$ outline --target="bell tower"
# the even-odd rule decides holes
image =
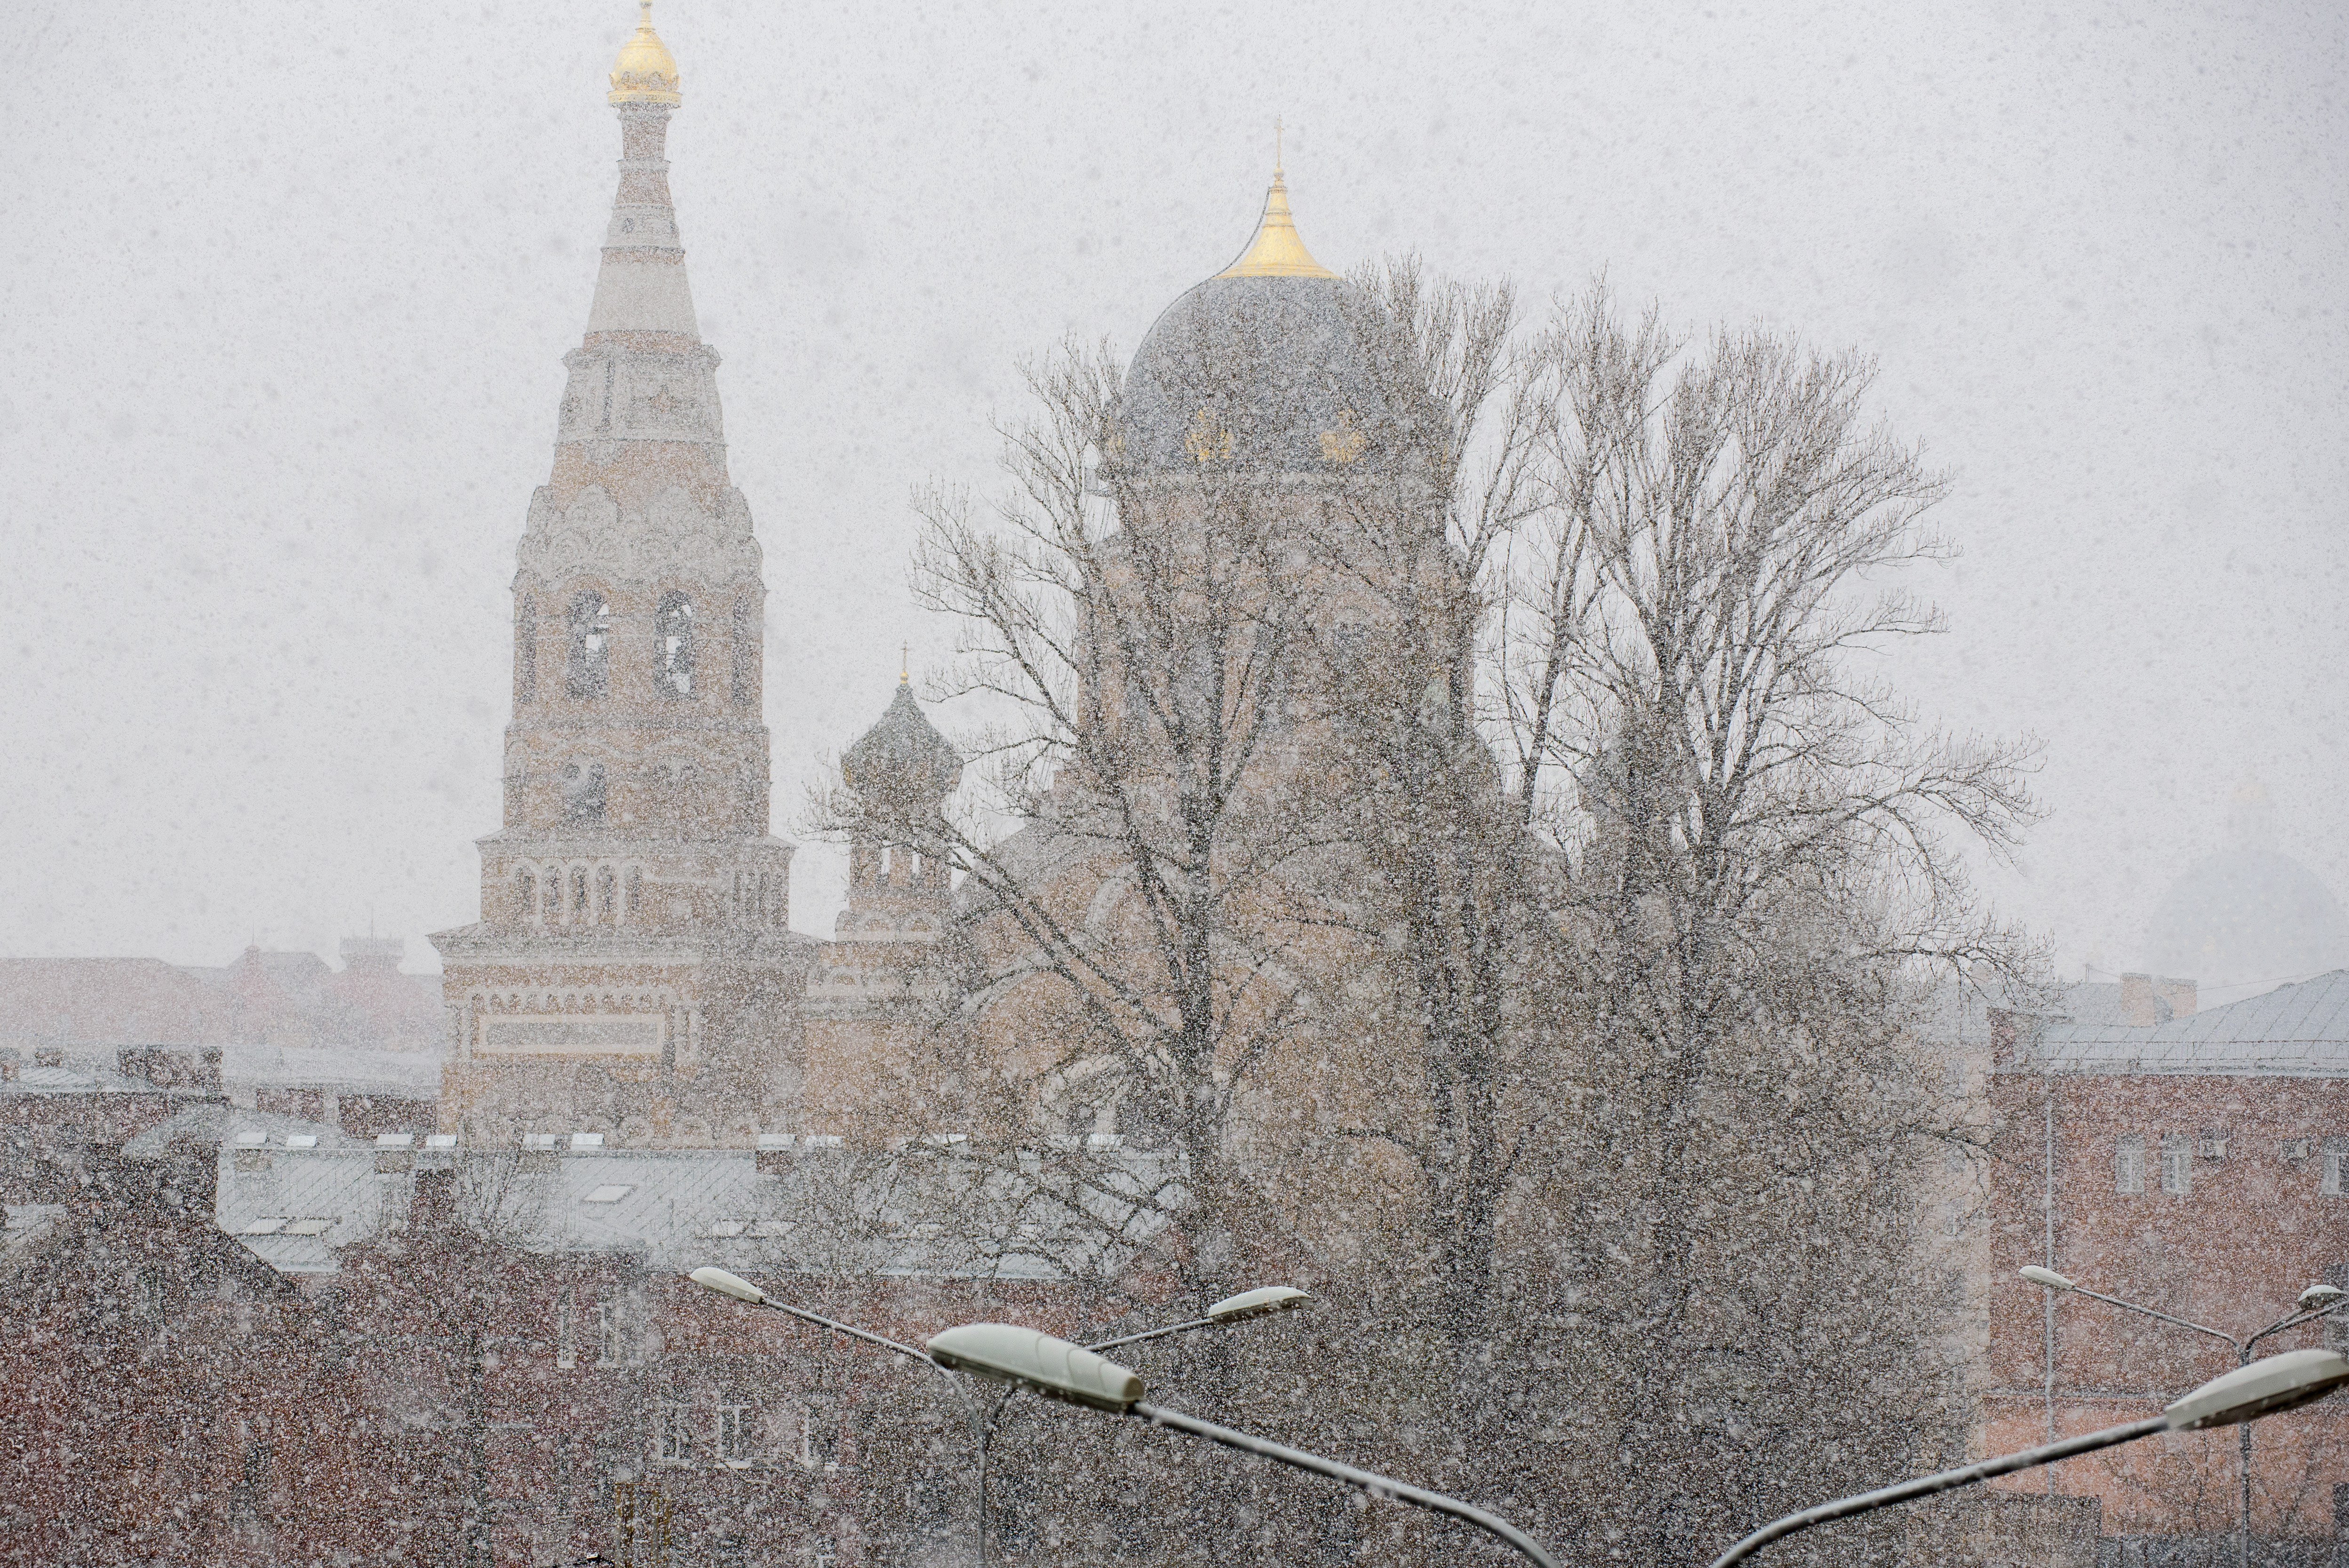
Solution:
[[[513,583],[513,717],[505,734],[503,827],[481,841],[481,921],[433,937],[443,956],[453,1044],[443,1078],[442,1126],[501,1141],[527,1133],[603,1132],[614,1145],[748,1143],[778,1114],[794,992],[808,943],[787,933],[790,844],[769,835],[769,741],[761,709],[762,559],[746,501],[729,478],[713,350],[700,339],[667,181],[665,133],[680,99],[678,72],[644,10],[609,78],[622,138],[618,183],[583,344],[569,354],[550,480],[532,498]]]

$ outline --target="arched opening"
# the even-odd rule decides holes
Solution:
[[[570,922],[574,923],[584,923],[587,921],[589,910],[589,887],[587,872],[585,868],[574,868],[570,874],[571,889]]]
[[[598,872],[596,881],[597,892],[596,901],[597,921],[602,923],[616,923],[618,916],[618,896],[616,872],[606,866]]]
[[[519,604],[516,653],[517,665],[517,697],[520,702],[532,702],[535,696],[537,624],[537,611],[534,598],[523,594]]]
[[[578,698],[601,698],[608,688],[610,643],[608,603],[600,593],[590,591],[576,595],[569,611],[567,674],[569,695]]]
[[[532,872],[526,869],[519,872],[516,884],[517,906],[524,920],[534,920],[537,915],[537,879]]]
[[[754,707],[757,698],[758,647],[754,608],[748,599],[737,599],[732,607],[730,645],[732,700],[738,707]]]
[[[657,686],[664,696],[681,697],[692,696],[696,649],[693,605],[682,593],[671,593],[661,600],[656,618],[657,670]]]
[[[563,764],[558,776],[565,822],[585,823],[601,822],[605,819],[606,798],[605,774],[603,766],[596,762],[574,760]]]
[[[641,869],[632,867],[626,874],[624,911],[624,918],[630,921],[639,918],[641,910],[643,876]]]
[[[544,870],[543,880],[543,919],[547,922],[554,922],[560,919],[563,879],[560,868],[550,866]]]

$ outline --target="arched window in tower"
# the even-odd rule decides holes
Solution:
[[[537,878],[530,870],[524,869],[518,873],[516,887],[517,904],[524,920],[534,920],[537,915]]]
[[[571,605],[568,622],[568,691],[573,697],[599,698],[605,695],[608,684],[610,645],[610,608],[603,594],[591,591],[576,595]]]
[[[618,922],[618,888],[616,873],[610,866],[598,870],[596,880],[596,919],[598,923],[611,924]]]
[[[657,686],[663,696],[691,696],[694,687],[695,639],[694,611],[690,600],[684,593],[671,593],[661,601],[656,620],[657,649],[658,663]]]
[[[605,769],[600,763],[574,760],[563,764],[559,775],[564,820],[568,823],[600,823],[605,818],[606,793]]]
[[[737,707],[751,707],[756,696],[757,655],[755,613],[750,599],[737,599],[732,606],[730,646],[732,701]]]
[[[525,594],[521,601],[518,619],[516,650],[518,700],[524,702],[534,700],[536,670],[537,610],[534,599]]]

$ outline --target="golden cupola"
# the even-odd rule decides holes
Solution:
[[[1293,222],[1282,171],[1278,163],[1257,230],[1242,257],[1219,276],[1227,277],[1293,277],[1334,278],[1337,274],[1316,261],[1305,247]]]
[[[623,46],[610,76],[611,88],[607,100],[614,105],[657,104],[674,106],[680,104],[679,74],[674,58],[650,23],[650,0],[640,0],[640,20],[636,30]]]

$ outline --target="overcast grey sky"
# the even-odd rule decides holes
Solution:
[[[908,489],[926,478],[986,482],[1016,360],[1071,332],[1131,347],[1163,304],[1238,251],[1259,208],[1278,113],[1300,232],[1332,267],[1408,248],[1454,275],[1512,275],[1537,305],[1597,273],[1686,328],[1756,322],[1880,356],[1883,414],[1959,476],[1938,521],[1966,555],[1920,582],[1954,628],[1889,671],[1951,727],[2042,734],[2049,809],[2019,871],[1991,879],[2002,905],[2052,933],[2065,965],[2136,963],[2145,915],[2179,868],[2220,841],[2226,793],[2256,770],[2291,851],[2349,892],[2341,818],[2349,415],[2349,15],[2342,6],[1319,5],[799,5],[661,0],[655,17],[684,75],[669,157],[705,337],[719,350],[732,465],[766,547],[777,830],[788,833],[808,778],[886,705],[901,636],[934,663],[952,629],[907,607]],[[582,335],[618,150],[603,75],[636,17],[630,0],[357,7],[34,4],[11,13],[20,103],[5,131],[17,192],[0,292],[15,370],[0,386],[0,567],[15,595],[0,777],[8,837],[0,954],[140,954],[218,964],[246,942],[325,950],[355,930],[420,934],[478,916],[474,838],[495,829],[510,671],[507,589],[528,497],[547,474],[564,355]],[[842,858],[810,845],[793,883],[794,924],[829,931]]]

